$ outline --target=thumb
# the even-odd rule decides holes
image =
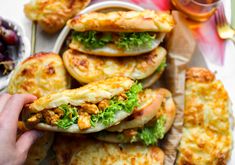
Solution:
[[[31,145],[35,142],[37,138],[41,137],[43,134],[43,133],[38,131],[32,130],[30,131],[28,131],[21,135],[16,144],[16,146],[17,150],[21,153],[26,153],[27,155],[29,148],[30,150]]]

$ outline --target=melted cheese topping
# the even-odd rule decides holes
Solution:
[[[209,165],[226,164],[226,162],[229,158],[232,145],[232,141],[230,125],[229,120],[229,99],[228,95],[220,81],[204,82],[199,82],[188,80],[186,84],[186,88],[184,120],[183,136],[179,148],[179,156],[176,164],[192,164]]]

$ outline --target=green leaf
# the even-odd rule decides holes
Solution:
[[[104,32],[100,39],[102,42],[107,43],[111,41],[112,41],[112,34],[110,32],[106,32],[105,34]]]
[[[117,33],[119,34],[119,37],[115,43],[117,46],[118,47],[127,50],[144,47],[151,47],[153,41],[156,37],[155,34],[151,35],[150,33],[146,32],[131,32],[133,33],[126,32]],[[107,32],[88,31],[84,32],[73,32],[72,35],[72,39],[76,41],[78,41],[82,44],[83,44],[86,49],[95,49],[104,47],[107,44],[111,42],[115,42],[113,40],[112,33],[108,32]]]
[[[120,37],[116,42],[115,42],[118,47],[127,50],[131,50],[136,48],[147,47],[151,47],[152,43],[156,36],[151,34],[147,32],[139,32],[127,33],[121,32],[123,33],[119,33]]]
[[[158,67],[156,71],[159,72],[160,72],[167,66],[166,61],[166,59],[164,59]]]
[[[64,116],[56,123],[58,127],[65,129],[66,129],[70,126],[76,123],[77,123],[78,117],[79,117],[78,115],[77,108],[73,107],[72,106],[67,104],[62,104],[64,105],[60,105],[58,108],[64,111]]]
[[[111,33],[107,32],[105,33],[93,31],[88,31],[84,32],[73,32],[72,37],[73,40],[78,41],[82,43],[86,49],[94,49],[103,47],[108,43],[112,41],[112,37]]]
[[[93,115],[91,117],[91,124],[93,127],[97,124],[96,123],[100,122],[106,126],[108,126],[114,122],[116,112],[124,110],[125,111],[129,113],[133,111],[136,106],[137,108],[138,104],[138,96],[137,96],[140,91],[142,91],[142,85],[140,84],[135,83],[130,89],[127,93],[126,91],[127,98],[126,100],[118,101],[116,97],[112,98],[110,102],[110,104],[105,110],[98,113],[99,114]]]
[[[157,119],[153,126],[151,126],[145,127],[139,130],[137,136],[145,145],[153,145],[157,143],[159,139],[163,139],[165,132],[164,128],[165,122],[165,117],[162,116],[158,119]]]

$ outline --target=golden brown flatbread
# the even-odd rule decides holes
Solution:
[[[67,26],[76,31],[82,32],[91,30],[98,31],[122,32],[167,32],[171,31],[174,25],[174,21],[172,16],[169,13],[165,12],[159,12],[152,10],[146,10],[142,11],[117,11],[105,13],[97,12],[93,12],[85,14],[81,14],[71,19],[67,22]]]
[[[21,93],[27,93],[32,94],[38,97],[44,96],[51,93],[56,91],[58,92],[67,89],[70,85],[70,80],[67,74],[61,58],[59,55],[52,53],[37,53],[20,63],[15,69],[10,79],[10,81],[8,87],[8,91],[10,94]]]
[[[177,165],[192,164],[196,164],[205,165],[209,164],[213,165],[220,164],[227,164],[228,159],[230,158],[232,146],[232,140],[231,127],[229,119],[229,115],[230,105],[229,97],[221,81],[215,80],[215,75],[208,70],[204,68],[191,68],[187,71],[186,78],[185,105],[184,116],[184,125],[182,139],[178,148],[179,152],[177,160]]]
[[[88,83],[108,78],[118,76],[123,76],[128,77],[134,80],[142,80],[152,75],[155,71],[160,74],[164,69],[158,67],[165,64],[166,56],[166,51],[163,47],[159,47],[151,52],[140,56],[134,57],[125,57],[119,58],[105,57],[101,57],[89,55],[84,54],[75,50],[70,49],[66,51],[63,55],[63,60],[68,71],[75,79],[82,83]]]
[[[44,134],[41,138],[37,139],[33,145],[31,147],[28,153],[27,159],[26,160],[24,164],[27,165],[37,165],[41,163],[45,158],[46,157],[49,150],[53,142],[54,138],[54,133],[50,132],[44,132]]]
[[[143,86],[143,88],[148,88],[155,84],[159,78],[160,78],[163,73],[165,69],[165,67],[161,67],[163,68],[158,68],[160,69],[156,71],[148,77],[140,81]]]
[[[132,145],[128,144],[122,145],[106,143],[98,141],[92,139],[80,138],[73,137],[69,138],[64,136],[58,136],[54,145],[54,149],[56,154],[57,161],[59,165],[105,165],[133,164],[158,165],[163,165],[164,159],[164,154],[162,150],[156,146],[148,147],[136,144],[137,145]]]
[[[110,99],[115,96],[128,90],[129,90],[134,83],[134,81],[128,78],[124,77],[115,77],[107,79],[91,83],[76,89],[71,89],[65,90],[61,92],[51,94],[40,98],[36,100],[29,106],[30,110],[30,111],[35,112],[41,111],[45,109],[55,108],[63,104],[70,104],[76,106],[78,106],[82,104],[87,102],[92,103],[96,103],[103,100],[104,99]]]
[[[37,21],[44,31],[48,32],[49,33],[54,33],[61,29],[65,24],[67,20],[75,15],[81,10],[87,6],[90,2],[90,0],[32,0],[32,1],[25,5],[24,7],[24,11],[26,16],[33,21]]]

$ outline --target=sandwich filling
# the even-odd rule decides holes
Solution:
[[[137,134],[131,138],[135,141],[136,140],[143,142],[146,145],[152,145],[157,144],[157,143],[159,139],[163,139],[165,132],[164,127],[166,120],[164,116],[161,116],[161,117],[154,121],[153,124],[152,124],[141,129],[137,130]]]
[[[138,106],[138,93],[142,91],[142,85],[135,83],[127,92],[119,94],[118,96],[115,96],[109,100],[105,99],[97,103],[85,103],[79,106],[75,106],[68,104],[64,104],[57,107],[58,108],[44,110],[35,114],[32,114],[30,118],[27,119],[27,122],[32,125],[35,125],[41,122],[50,125],[60,127],[58,128],[68,129],[71,125],[76,124],[78,125],[79,129],[83,130],[91,127],[95,127],[97,123],[101,123],[106,126],[108,126],[114,123],[115,115],[118,111],[124,111],[130,113]]]
[[[161,63],[156,70],[156,72],[161,72],[167,67],[166,58],[164,58]]]
[[[157,144],[159,140],[163,139],[165,134],[165,127],[166,119],[164,115],[162,115],[158,118],[152,119],[151,121],[144,125],[144,127],[138,128],[127,129],[122,132],[110,133],[112,132],[104,131],[97,133],[98,137],[102,138],[103,137],[109,138],[109,135],[115,135],[113,136],[119,140],[117,141],[124,142],[129,142],[133,143],[136,142],[140,142],[146,145],[153,145]]]
[[[140,48],[146,47],[151,48],[152,44],[157,37],[157,34],[153,32],[121,32],[117,33],[111,32],[103,32],[91,31],[88,31],[84,32],[73,32],[72,37],[72,42],[78,42],[83,45],[86,49],[96,49],[105,47],[108,44],[113,44],[118,48],[125,51],[129,51]]]

